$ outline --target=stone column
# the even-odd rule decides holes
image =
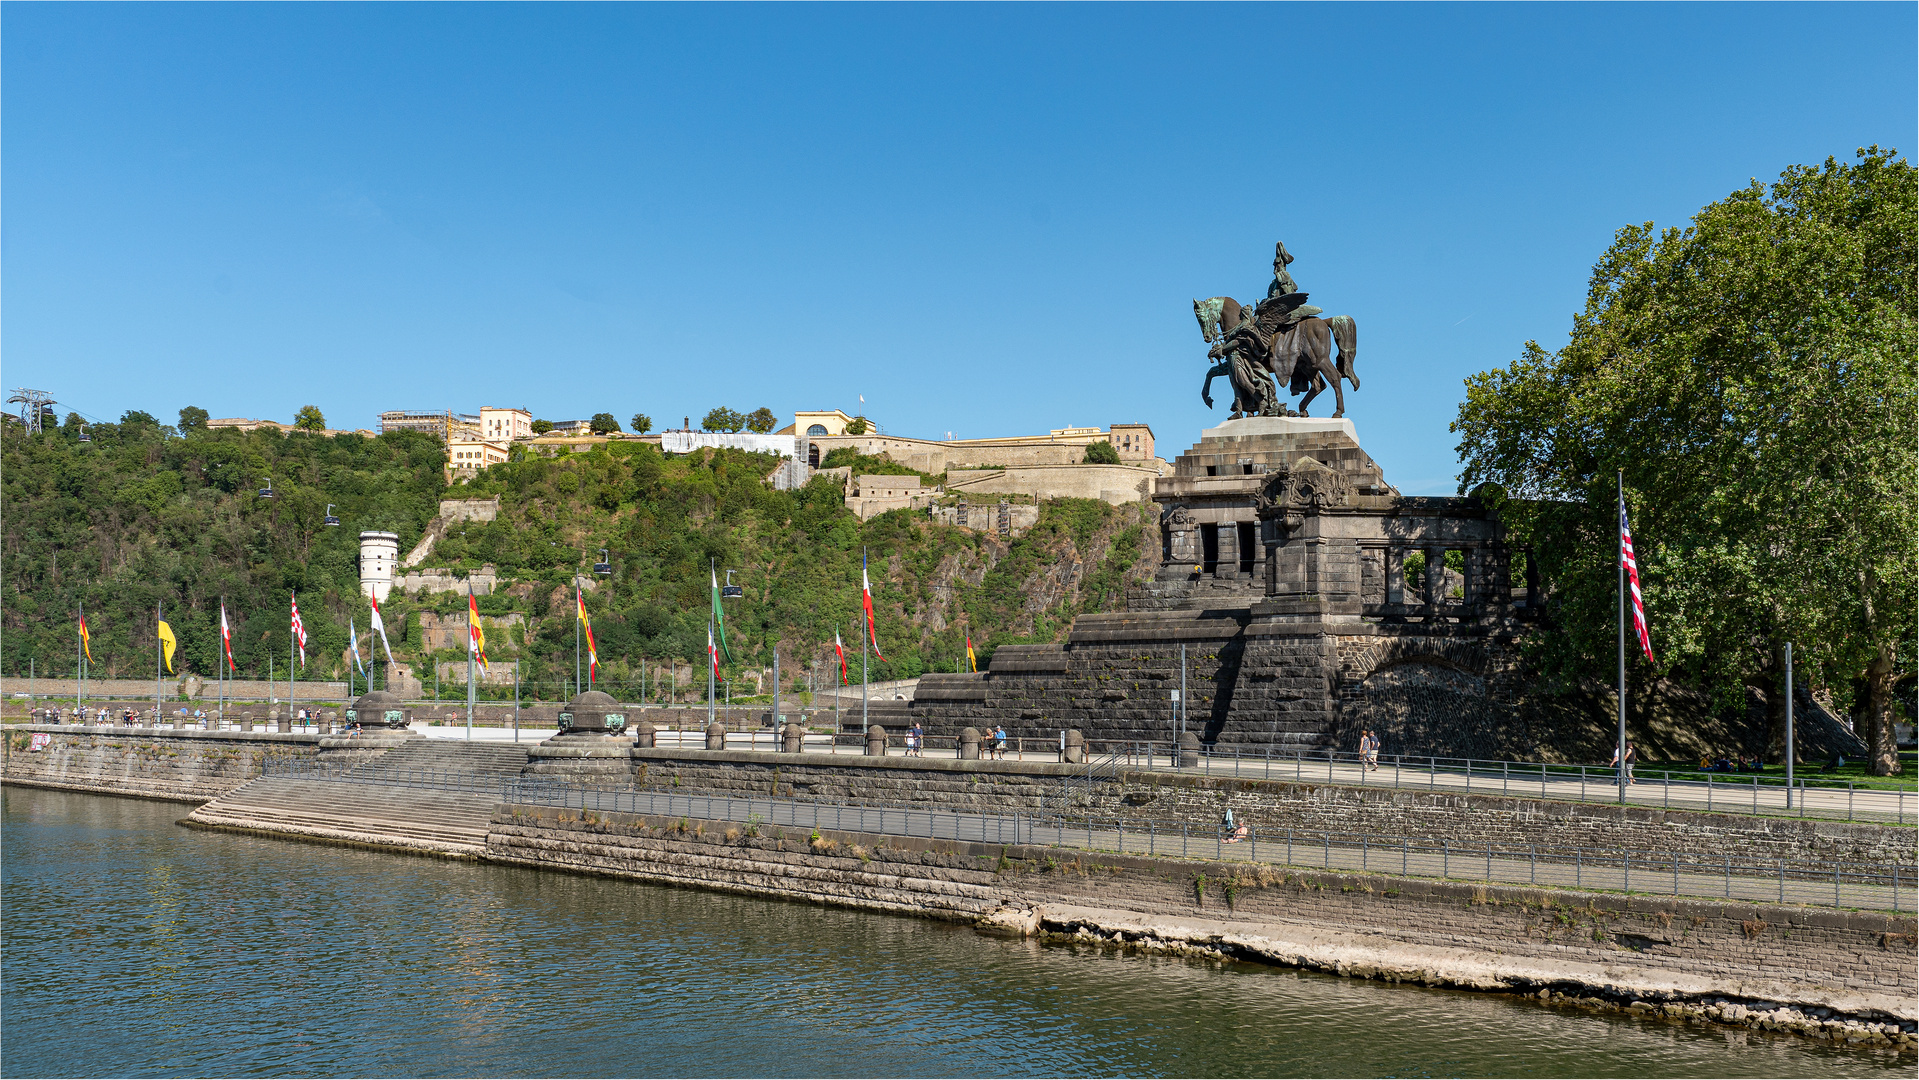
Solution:
[[[803,743],[804,729],[794,723],[787,723],[782,730],[782,752],[790,754],[797,754],[803,752]]]
[[[656,728],[652,723],[644,720],[638,723],[635,728],[635,748],[656,748]]]
[[[1086,759],[1083,733],[1077,729],[1072,729],[1065,732],[1062,759],[1066,763],[1083,763]]]
[[[1436,545],[1429,545],[1425,547],[1426,565],[1423,602],[1430,611],[1436,611],[1445,600],[1444,589],[1445,569],[1445,547]]]
[[[724,750],[726,746],[726,732],[723,723],[716,721],[706,728],[706,749],[711,750]]]
[[[866,735],[866,756],[879,756],[883,757],[887,755],[887,735],[882,725],[874,724],[868,728]]]
[[[958,751],[958,759],[963,760],[978,760],[980,756],[981,733],[977,728],[967,727],[960,732]]]
[[[1218,561],[1216,565],[1215,578],[1223,580],[1231,580],[1238,577],[1239,552],[1239,531],[1236,521],[1220,521],[1216,528]]]

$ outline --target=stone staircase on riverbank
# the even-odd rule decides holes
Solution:
[[[372,761],[324,779],[293,774],[260,777],[190,813],[188,822],[213,827],[254,829],[286,835],[370,844],[458,856],[477,856],[484,852],[490,819],[501,798],[498,788],[519,776],[527,761],[527,748],[422,738],[408,741]]]
[[[519,776],[528,762],[528,749],[533,743],[505,744],[447,739],[417,738],[395,747],[367,764],[382,771],[413,770],[507,779]]]

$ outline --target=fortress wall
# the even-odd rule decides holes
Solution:
[[[1102,500],[1117,505],[1151,499],[1158,474],[1157,470],[1129,465],[1091,465],[1070,463],[1013,466],[1000,470],[953,470],[948,473],[947,493],[971,497],[976,494],[1038,494],[1043,498],[1071,497]]]

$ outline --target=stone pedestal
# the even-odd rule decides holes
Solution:
[[[1402,497],[1361,447],[1349,419],[1249,418],[1209,428],[1157,484],[1153,499],[1161,505],[1162,563],[1154,579],[1128,589],[1126,611],[1080,615],[1064,644],[1003,645],[986,672],[922,675],[910,715],[934,735],[1004,726],[1014,737],[1045,737],[1070,726],[1095,739],[1169,742],[1179,729],[1180,708],[1170,691],[1187,686],[1186,721],[1198,744],[1275,745],[1283,751],[1349,748],[1359,726],[1403,733],[1395,744],[1413,753],[1453,753],[1444,746],[1414,746],[1423,731],[1494,729],[1497,698],[1488,681],[1513,667],[1517,626],[1503,526],[1493,505],[1476,497]],[[1440,571],[1408,586],[1404,563],[1415,551]]]
[[[866,735],[866,756],[887,756],[887,735],[885,730],[881,725],[873,724],[868,729]]]
[[[630,777],[632,740],[625,736],[626,718],[622,705],[608,693],[589,689],[573,698],[558,712],[559,733],[528,749],[527,774],[560,779],[571,779],[594,785],[623,782]]]

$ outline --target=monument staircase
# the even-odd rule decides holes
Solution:
[[[420,738],[407,741],[373,760],[338,769],[317,768],[301,772],[270,773],[190,813],[188,822],[220,828],[261,829],[342,842],[398,846],[442,855],[473,856],[483,852],[489,825],[504,784],[519,777],[528,760],[527,747]]]

